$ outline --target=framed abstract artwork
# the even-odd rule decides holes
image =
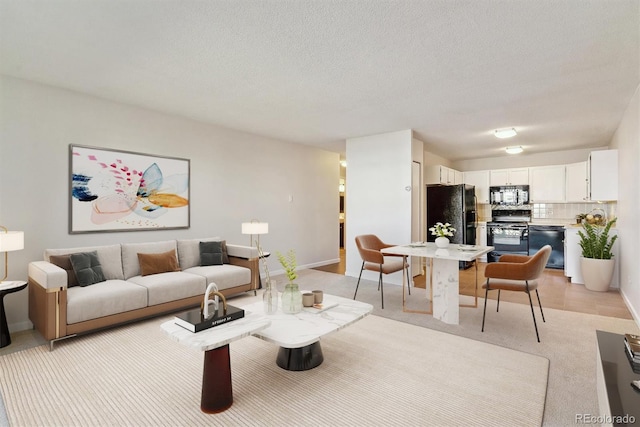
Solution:
[[[177,158],[77,145],[70,145],[70,234],[81,233],[189,228],[190,224],[190,160]]]

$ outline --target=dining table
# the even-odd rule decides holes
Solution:
[[[448,324],[459,324],[459,317],[460,297],[459,293],[460,283],[460,261],[474,262],[475,270],[475,300],[473,305],[464,304],[461,306],[477,307],[477,261],[479,257],[493,250],[494,246],[489,246],[458,244],[451,243],[445,247],[438,247],[435,242],[419,242],[405,245],[388,247],[381,250],[382,254],[426,258],[430,260],[430,292],[431,310],[419,310],[407,308],[405,290],[403,285],[403,311],[430,314],[436,319]],[[405,279],[406,268],[403,272],[403,284]]]

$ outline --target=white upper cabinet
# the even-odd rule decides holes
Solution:
[[[489,171],[485,170],[483,171],[472,171],[464,172],[464,183],[475,186],[475,192],[478,203],[482,203],[489,204],[489,186],[490,180],[489,175]]]
[[[530,203],[540,203],[565,202],[565,165],[555,165],[553,166],[533,167],[529,168]]]
[[[434,166],[427,166],[425,170],[425,184],[448,184],[450,185],[462,183],[462,173],[451,168],[445,166],[439,165]]]
[[[460,184],[464,183],[464,173],[456,170],[454,170],[454,183],[456,184]]]
[[[590,153],[588,166],[589,170],[590,200],[595,201],[616,201],[618,198],[618,150],[602,150],[598,151],[594,151]]]
[[[511,169],[490,170],[490,186],[511,185],[525,185],[529,184],[529,168],[515,168]]]
[[[588,170],[587,161],[576,163],[566,165],[566,178],[565,182],[566,196],[566,202],[583,202],[589,200]]]

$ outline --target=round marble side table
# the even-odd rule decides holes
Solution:
[[[4,299],[5,295],[19,291],[23,289],[27,286],[27,282],[23,281],[5,281],[0,283],[0,349],[11,344],[11,339],[8,328],[4,305]]]

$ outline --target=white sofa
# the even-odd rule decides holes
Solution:
[[[228,262],[221,265],[201,265],[200,242],[219,242],[223,240],[218,237],[202,239],[171,240],[148,243],[127,243],[104,246],[45,250],[44,261],[34,261],[29,264],[29,316],[35,327],[50,343],[52,350],[54,341],[107,327],[199,305],[208,284],[214,281],[225,296],[258,289],[259,283],[258,253],[256,248],[225,243]],[[70,286],[72,272],[50,262],[54,260],[59,265],[61,259],[72,254],[91,253],[95,251],[104,280],[85,286]],[[161,257],[174,252],[179,271],[151,272],[147,263],[143,267],[146,271],[141,272],[141,260],[139,254]]]

